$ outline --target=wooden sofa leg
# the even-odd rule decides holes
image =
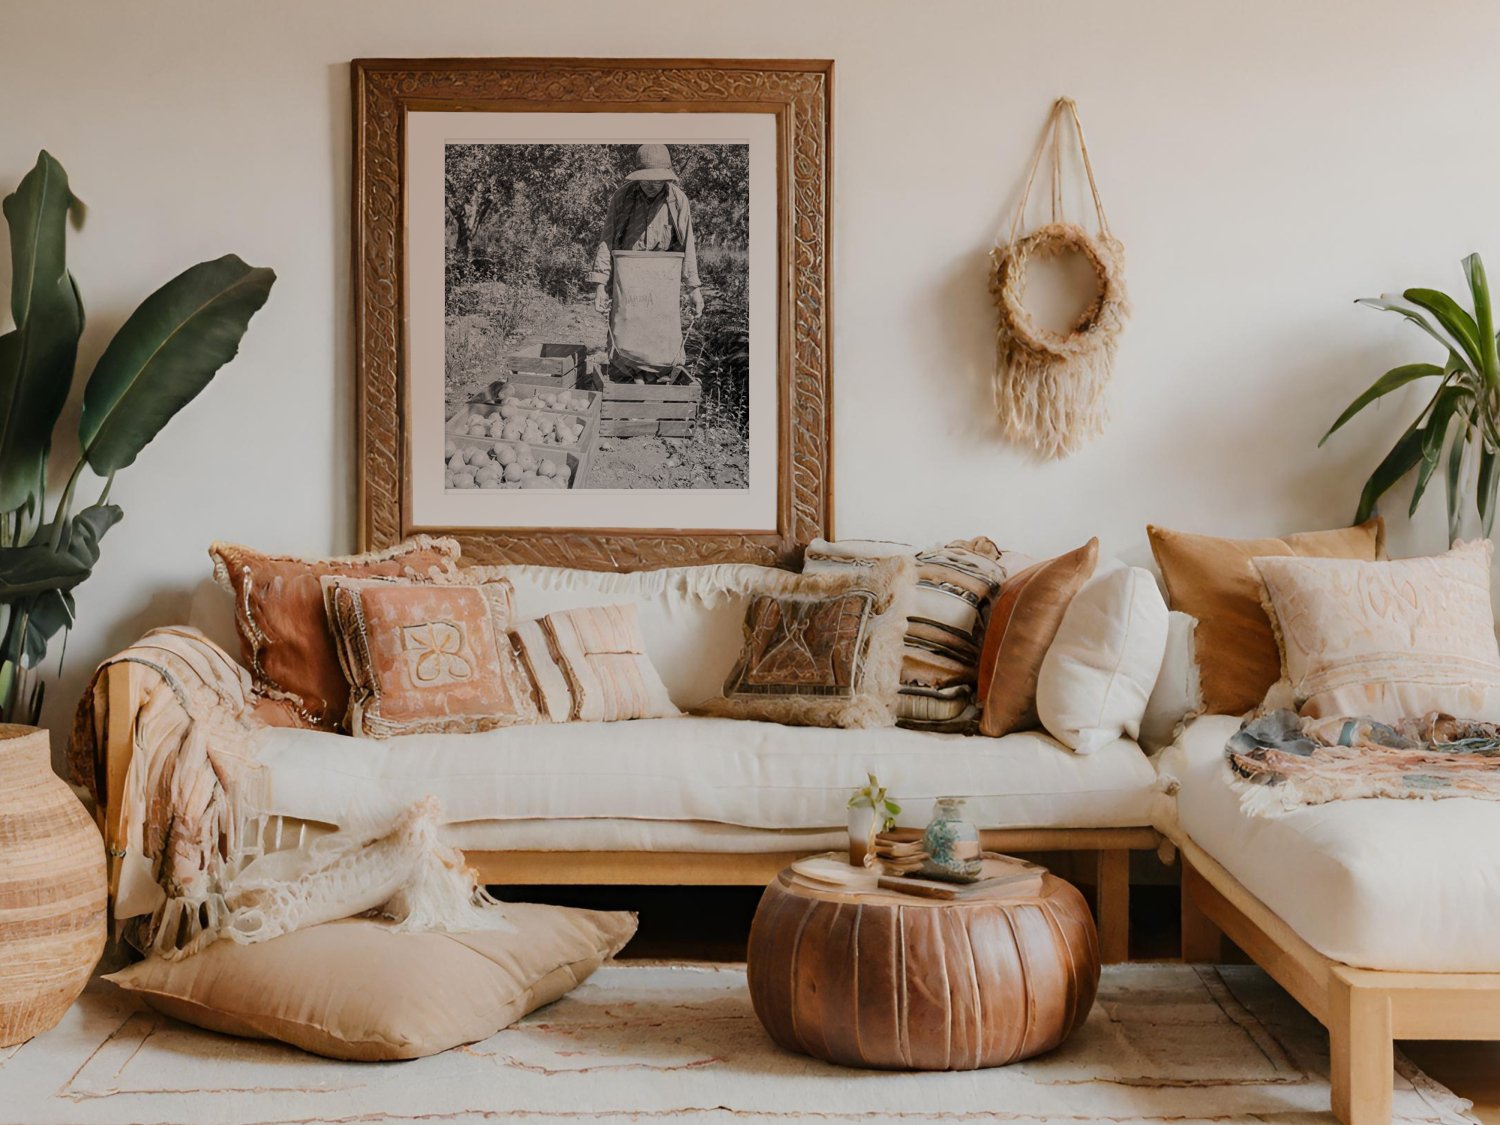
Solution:
[[[1180,919],[1181,959],[1186,963],[1219,963],[1222,959],[1223,933],[1201,909],[1196,896],[1197,883],[1201,878],[1182,856],[1181,861],[1181,898]]]
[[[1121,963],[1128,960],[1130,885],[1130,852],[1125,849],[1101,849],[1097,854],[1096,885],[1098,925],[1101,962],[1105,964]]]
[[[1383,992],[1357,986],[1335,968],[1329,979],[1328,1029],[1330,1036],[1332,1111],[1343,1125],[1389,1125],[1392,1099],[1393,1045],[1390,1000]]]

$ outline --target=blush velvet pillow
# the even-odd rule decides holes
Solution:
[[[355,579],[332,576],[321,579],[327,614],[350,691],[348,727],[355,736],[383,738],[416,733],[473,733],[510,725],[536,723],[539,717],[530,686],[514,655],[508,634],[513,589],[508,581],[419,583],[387,579]]]
[[[1319,718],[1368,716],[1385,724],[1438,712],[1464,719],[1500,722],[1500,654],[1495,635],[1490,590],[1492,544],[1480,541],[1459,545],[1442,556],[1376,562],[1280,557],[1257,558],[1254,563],[1264,583],[1266,612],[1270,613],[1283,654],[1284,678],[1267,698],[1269,705],[1295,704],[1304,716]]]
[[[267,554],[242,546],[215,542],[210,548],[216,582],[232,596],[243,661],[251,672],[257,693],[284,704],[283,711],[291,722],[325,730],[339,729],[347,711],[348,689],[324,609],[321,580],[324,576],[425,578],[453,573],[460,549],[457,541],[419,536],[385,551],[322,559]]]
[[[1185,612],[1198,620],[1195,642],[1204,711],[1215,714],[1239,715],[1257,707],[1281,671],[1276,643],[1261,601],[1261,585],[1251,560],[1263,556],[1317,557],[1373,561],[1384,557],[1384,523],[1379,516],[1355,527],[1256,539],[1235,540],[1179,532],[1153,526],[1146,528],[1172,611]]]
[[[905,555],[873,560],[868,566],[780,578],[750,599],[744,621],[744,641],[740,656],[724,687],[724,697],[704,706],[707,714],[796,725],[853,728],[891,726],[895,721],[908,609],[915,577],[915,560]]]
[[[1071,552],[1033,565],[1006,581],[996,599],[985,635],[978,675],[978,689],[981,702],[980,733],[994,738],[1040,725],[1036,705],[1036,692],[1041,666],[1072,600],[1094,572],[1098,553],[1098,538]]]

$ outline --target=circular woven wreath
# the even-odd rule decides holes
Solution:
[[[1003,331],[1012,343],[1028,350],[1061,358],[1078,357],[1112,345],[1128,313],[1123,277],[1121,247],[1105,234],[1098,239],[1076,224],[1055,222],[1044,225],[1027,236],[995,249],[991,285]],[[1023,303],[1027,272],[1032,260],[1044,261],[1070,252],[1077,252],[1092,266],[1096,281],[1094,297],[1067,332],[1060,333],[1040,325]]]

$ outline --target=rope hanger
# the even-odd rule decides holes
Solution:
[[[1031,162],[1023,191],[1004,242],[998,237],[992,252],[990,288],[998,312],[995,403],[1006,436],[1050,460],[1067,456],[1102,431],[1106,413],[1103,393],[1111,375],[1116,343],[1128,314],[1123,275],[1123,248],[1110,229],[1077,109],[1071,97],[1055,101]],[[1095,297],[1069,330],[1060,334],[1039,324],[1023,303],[1030,262],[1076,252],[1088,260],[1097,280]],[[1064,118],[1070,121],[1093,201],[1098,233],[1094,234],[1064,218],[1062,147]],[[1026,208],[1049,145],[1051,152],[1051,222],[1022,237]]]

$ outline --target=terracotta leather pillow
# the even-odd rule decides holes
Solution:
[[[626,944],[636,930],[636,915],[515,902],[503,908],[515,931],[445,932],[394,932],[390,922],[361,918],[321,924],[254,945],[222,940],[179,962],[152,958],[106,977],[165,1015],[208,1030],[249,1038],[280,1040],[318,1055],[344,1060],[375,1061],[418,1058],[490,1037],[531,1011],[565,995]]]
[[[1093,574],[1097,561],[1098,541],[1096,537],[1078,549],[1027,568],[1006,581],[994,603],[986,631],[978,675],[978,694],[981,701],[980,732],[992,738],[1040,726],[1035,697],[1041,665],[1073,598]]]
[[[1236,716],[1258,707],[1281,673],[1281,661],[1271,624],[1262,605],[1263,587],[1252,560],[1258,557],[1288,556],[1376,561],[1384,558],[1384,521],[1379,516],[1355,527],[1256,539],[1236,540],[1179,532],[1153,526],[1146,528],[1171,608],[1198,619],[1195,642],[1204,711]]]
[[[214,543],[210,548],[216,582],[232,595],[243,662],[251,672],[257,692],[289,705],[286,712],[312,728],[338,730],[348,707],[348,688],[324,609],[322,576],[427,578],[435,573],[452,574],[460,550],[456,541],[419,536],[385,551],[324,559],[271,555],[238,545]]]
[[[508,580],[468,583],[362,579],[329,576],[321,579],[327,617],[335,636],[339,658],[350,689],[348,729],[354,736],[384,738],[415,733],[472,733],[540,721],[530,682],[513,652],[508,631],[512,614],[513,588]]]

